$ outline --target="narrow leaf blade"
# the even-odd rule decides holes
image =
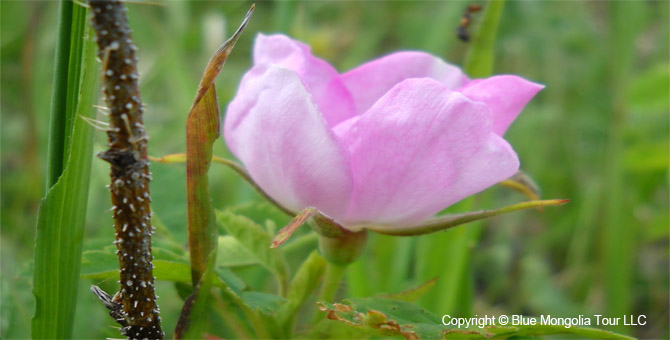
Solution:
[[[97,68],[95,62],[95,45],[89,36],[86,21],[86,9],[76,6],[70,8],[72,12],[72,21],[62,24],[73,25],[73,34],[80,42],[76,44],[78,51],[69,51],[73,54],[69,68],[77,68],[81,77],[67,81],[66,95],[75,106],[68,109],[52,106],[52,121],[61,119],[71,122],[69,130],[60,132],[64,139],[59,139],[53,130],[50,143],[63,143],[60,148],[50,147],[49,169],[52,173],[58,166],[59,158],[64,163],[60,176],[52,179],[54,184],[49,188],[45,197],[41,200],[38,214],[35,253],[35,269],[33,281],[33,291],[36,301],[36,308],[32,323],[32,338],[71,338],[76,305],[77,291],[79,275],[92,154],[93,129],[80,117],[92,117],[97,77]],[[69,124],[63,124],[60,128],[65,129]],[[55,90],[54,96],[63,94]],[[67,40],[71,37],[59,37]],[[52,154],[60,151],[60,155]]]
[[[497,209],[472,212],[453,215],[445,215],[428,221],[420,225],[416,225],[405,227],[398,227],[374,225],[367,225],[361,227],[365,229],[383,234],[397,236],[409,236],[426,234],[443,230],[471,222],[499,215],[525,209],[557,205],[561,205],[570,201],[566,199],[556,199],[552,200],[543,200],[523,202]]]

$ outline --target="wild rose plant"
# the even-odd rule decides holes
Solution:
[[[443,209],[514,175],[519,170],[519,159],[503,135],[528,102],[543,86],[513,75],[504,75],[472,80],[457,67],[427,53],[410,51],[397,52],[374,60],[341,74],[325,61],[312,55],[309,46],[281,34],[269,35],[258,34],[253,52],[253,66],[243,77],[236,96],[229,104],[225,119],[224,138],[232,153],[242,161],[252,178],[269,196],[289,209],[300,211],[308,207],[314,207],[349,230],[357,230],[359,225],[382,224],[390,228],[421,222]]]

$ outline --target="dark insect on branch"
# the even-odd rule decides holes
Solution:
[[[468,27],[469,27],[472,21],[472,14],[481,11],[482,7],[479,5],[472,4],[467,7],[466,10],[461,18],[460,24],[457,30],[457,36],[461,41],[466,42],[470,41],[470,36],[468,31]]]
[[[118,293],[113,297],[98,287],[93,285],[91,288],[92,293],[102,302],[109,311],[110,316],[117,322],[123,326],[127,326],[124,315],[123,310],[123,306],[120,302]]]
[[[120,268],[120,290],[112,297],[95,286],[91,289],[110,311],[110,315],[121,325],[121,333],[131,339],[162,339],[164,334],[161,328],[160,319],[154,288],[151,240],[153,229],[151,222],[149,184],[151,177],[147,152],[147,136],[143,123],[143,107],[139,92],[136,50],[131,38],[125,7],[119,0],[89,0],[89,6],[93,14],[92,23],[99,49],[98,56],[102,63],[102,81],[110,123],[107,133],[109,150],[97,154],[100,158],[110,163],[110,188],[116,237],[115,241]]]

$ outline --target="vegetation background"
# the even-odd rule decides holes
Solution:
[[[507,314],[575,316],[646,314],[645,326],[617,326],[609,329],[643,338],[669,338],[669,209],[668,190],[670,79],[669,40],[669,1],[510,2],[506,4],[496,44],[494,72],[517,74],[548,86],[528,106],[506,135],[520,156],[522,168],[539,183],[544,198],[571,198],[569,205],[507,215],[473,226],[413,239],[372,236],[365,255],[348,270],[346,289],[349,297],[401,291],[438,276],[438,284],[419,304],[437,314],[454,313],[460,315]],[[32,261],[38,203],[43,193],[58,3],[45,1],[2,1],[0,12],[2,196],[0,330],[1,338],[28,338],[34,306],[32,294]],[[469,45],[456,39],[456,28],[468,2],[418,1],[272,2],[258,2],[253,19],[216,82],[222,113],[235,92],[242,74],[249,68],[254,34],[284,32],[311,45],[314,53],[344,71],[370,59],[398,50],[414,49],[427,51],[461,66]],[[150,137],[150,154],[156,156],[185,151],[185,119],[203,69],[209,57],[239,23],[251,2],[193,1],[128,2],[134,41],[140,49],[141,93],[148,108],[145,120]],[[181,164],[152,164],[152,193],[155,215],[180,244],[186,247],[185,167]],[[113,232],[107,183],[109,168],[104,161],[93,159],[84,251],[111,246]],[[117,337],[105,308],[87,291],[91,283],[114,287],[114,283],[81,279],[75,323],[75,338]],[[215,208],[236,207],[244,212],[259,211],[260,196],[228,169],[213,164],[210,176]],[[183,301],[171,282],[158,282],[157,289],[164,323],[169,336]],[[522,195],[495,186],[466,204],[477,209],[497,207],[524,200]],[[267,274],[255,268],[238,267],[234,271],[260,290],[267,284]],[[268,211],[253,218],[269,219],[279,226],[288,219]],[[479,229],[467,244],[453,245],[469,227]],[[105,135],[97,132],[94,151],[105,149]],[[215,148],[215,155],[231,157],[221,141]],[[308,249],[291,257],[293,271]],[[448,209],[462,212],[463,204]]]

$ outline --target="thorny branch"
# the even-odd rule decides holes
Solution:
[[[111,297],[96,287],[91,289],[102,300],[114,318],[122,326],[121,333],[131,339],[162,339],[164,334],[161,328],[154,287],[151,241],[152,232],[149,187],[151,178],[147,153],[147,137],[142,118],[143,108],[139,93],[136,48],[132,41],[125,7],[119,0],[90,0],[89,4],[93,14],[92,25],[96,33],[96,39],[99,49],[98,56],[102,62],[102,82],[110,119],[110,127],[107,131],[109,149],[97,155],[111,164],[111,183],[110,188],[118,257],[120,265],[120,291]]]

